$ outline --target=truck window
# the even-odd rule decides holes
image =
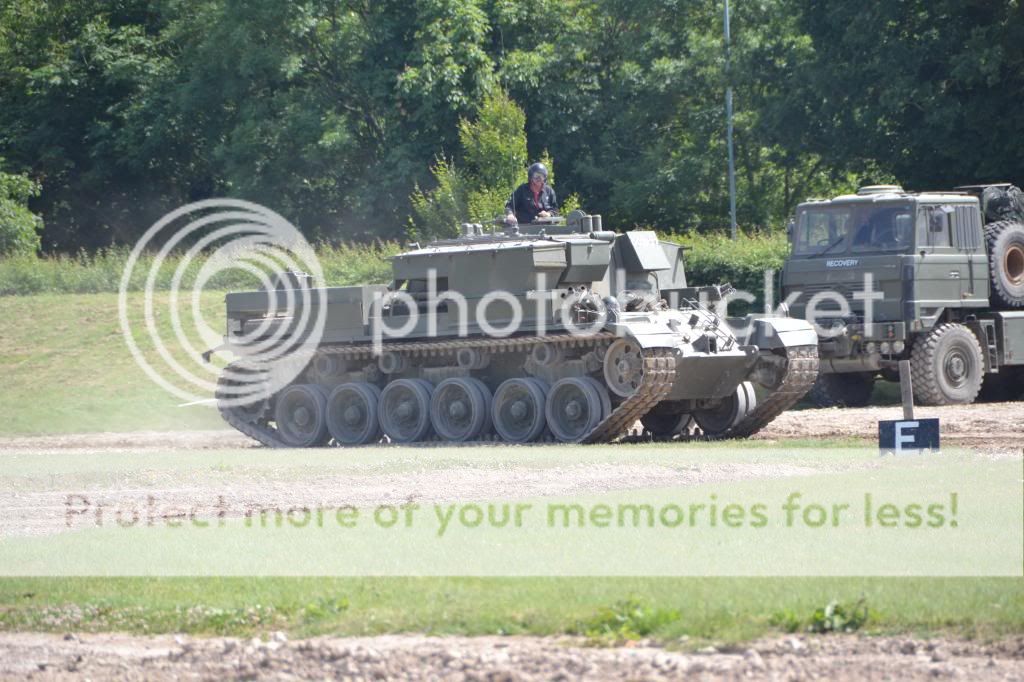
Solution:
[[[794,252],[799,255],[816,255],[827,251],[832,253],[845,251],[845,244],[852,213],[851,209],[817,209],[811,208],[803,211],[799,216],[794,245]]]
[[[973,206],[957,206],[953,216],[955,223],[954,229],[955,245],[959,250],[968,251],[977,250],[980,246],[980,237],[981,227],[979,210]]]
[[[952,210],[950,206],[926,206],[919,211],[918,224],[918,247],[950,247],[950,217]]]
[[[851,252],[900,251],[908,249],[911,245],[913,236],[913,215],[908,205],[884,207],[872,207],[858,212],[856,221],[857,225],[852,242]]]

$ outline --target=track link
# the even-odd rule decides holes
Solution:
[[[772,392],[738,424],[722,434],[722,438],[743,438],[751,436],[766,426],[780,414],[794,405],[808,392],[818,376],[819,366],[818,349],[816,345],[802,345],[785,349],[786,359],[786,369],[783,380],[777,389]]]
[[[668,395],[673,386],[676,375],[674,352],[670,349],[646,349],[643,355],[644,365],[643,378],[636,391],[616,407],[611,414],[580,441],[584,443],[595,443],[610,442],[627,431],[637,421]]]

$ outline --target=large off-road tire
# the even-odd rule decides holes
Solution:
[[[985,226],[985,233],[989,255],[992,289],[990,299],[994,306],[1016,308],[1024,307],[1024,223],[998,220]]]
[[[820,374],[807,395],[808,400],[817,407],[863,407],[868,405],[874,386],[874,374],[867,372]]]
[[[926,335],[917,339],[911,352],[911,376],[915,400],[920,405],[969,404],[974,402],[981,388],[984,372],[982,348],[976,336],[965,326],[955,323],[945,323],[936,327]]]
[[[1005,220],[1019,222],[1024,222],[1024,193],[1017,187],[1012,185],[1007,188],[991,186],[986,188],[982,195],[982,207],[987,221],[992,222]]]

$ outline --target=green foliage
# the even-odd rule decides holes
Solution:
[[[788,633],[796,633],[802,628],[803,623],[799,616],[791,609],[784,609],[775,612],[768,620],[769,625]]]
[[[823,607],[816,608],[808,618],[801,618],[791,609],[778,610],[769,620],[770,625],[790,633],[801,631],[818,634],[851,633],[860,630],[868,621],[871,616],[865,597],[861,597],[856,603],[843,603],[833,599]]]
[[[693,642],[738,643],[774,634],[764,615],[775,606],[808,614],[823,598],[821,593],[867,588],[881,609],[872,613],[871,625],[890,633],[943,634],[980,639],[1018,636],[1024,623],[1024,583],[1018,578],[766,578],[628,578],[336,578],[250,577],[112,578],[68,577],[60,578],[5,578],[0,581],[0,631],[74,632],[112,630],[150,635],[211,630],[201,616],[228,613],[230,624],[218,634],[234,636],[261,634],[280,628],[295,636],[363,636],[386,633],[424,632],[430,634],[492,635],[499,632],[545,635],[565,633],[567,623],[581,622],[603,607],[632,595],[645,603],[689,603],[680,620],[654,635],[674,639],[685,632]],[[181,452],[166,458],[180,468]],[[203,452],[207,460],[216,453]]]
[[[486,98],[475,121],[461,120],[459,126],[462,165],[457,168],[454,162],[442,158],[436,160],[432,169],[436,187],[426,193],[417,186],[410,199],[413,211],[411,230],[414,235],[435,236],[448,236],[456,234],[462,221],[485,222],[499,217],[509,196],[521,179],[526,163],[525,113],[503,92],[499,91]]]
[[[633,598],[616,602],[613,606],[600,609],[594,616],[578,623],[572,631],[576,634],[582,634],[595,641],[612,643],[643,638],[679,620],[681,616],[678,611],[650,607]]]
[[[740,233],[735,242],[725,233],[674,235],[662,235],[663,239],[681,244],[685,247],[684,262],[688,285],[697,286],[729,283],[738,290],[750,292],[759,298],[754,308],[759,310],[763,304],[764,279],[766,270],[775,270],[775,286],[778,287],[780,271],[789,252],[789,245],[785,233],[778,231],[763,233]]]
[[[858,631],[867,621],[869,616],[866,601],[863,597],[854,604],[842,604],[835,600],[831,601],[823,608],[816,609],[810,620],[807,628],[809,632],[818,633],[846,633]]]
[[[780,71],[792,87],[768,104],[772,121],[792,121],[782,142],[789,148],[820,154],[826,167],[878,165],[910,187],[927,190],[980,181],[1019,181],[1024,145],[1017,116],[1019,94],[1024,88],[1024,4],[1004,1],[978,4],[964,0],[937,0],[926,3],[887,3],[858,8],[840,0],[795,0],[786,3],[792,17],[791,33],[801,36],[805,49]]]
[[[462,148],[466,175],[471,185],[511,192],[522,180],[527,161],[526,151],[527,143],[525,131],[526,113],[501,90],[484,100],[475,121],[461,120],[459,126],[459,140]]]
[[[417,185],[410,199],[414,217],[410,221],[409,235],[413,238],[421,236],[451,236],[457,233],[458,226],[466,221],[468,198],[464,180],[453,161],[440,158],[435,161],[432,171],[436,186],[426,193]]]
[[[39,194],[39,186],[24,175],[13,175],[0,171],[0,255],[35,255],[40,246],[40,232],[42,228],[42,220],[28,209],[28,201]]]
[[[727,86],[734,91],[738,222],[760,230],[779,228],[802,198],[840,193],[862,183],[898,180],[911,189],[933,189],[980,181],[1020,181],[1024,141],[1015,115],[1024,86],[1024,4],[943,0],[862,7],[838,0],[773,0],[735,5],[729,68],[723,54],[720,3],[611,0],[293,0],[132,0],[49,3],[11,0],[0,4],[0,148],[13,173],[46,180],[43,194],[32,199],[31,210],[45,220],[42,247],[66,253],[132,242],[160,216],[189,201],[222,195],[264,202],[296,223],[312,240],[359,241],[400,238],[412,221],[418,234],[449,234],[460,221],[490,219],[529,161],[547,154],[559,159],[559,194],[603,215],[609,227],[651,226],[664,231],[712,232],[728,225],[724,98]]]

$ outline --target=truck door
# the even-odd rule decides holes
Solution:
[[[942,309],[949,307],[961,307],[962,279],[969,277],[966,259],[951,246],[951,217],[955,212],[951,205],[924,205],[919,208],[917,226],[917,253],[915,257],[914,292],[915,316],[920,318],[929,326]]]
[[[955,206],[955,211],[951,216],[953,223],[952,228],[953,246],[964,262],[965,273],[961,280],[960,295],[964,305],[969,307],[980,306],[987,306],[989,297],[988,259],[983,244],[981,218],[980,212],[977,206]]]

